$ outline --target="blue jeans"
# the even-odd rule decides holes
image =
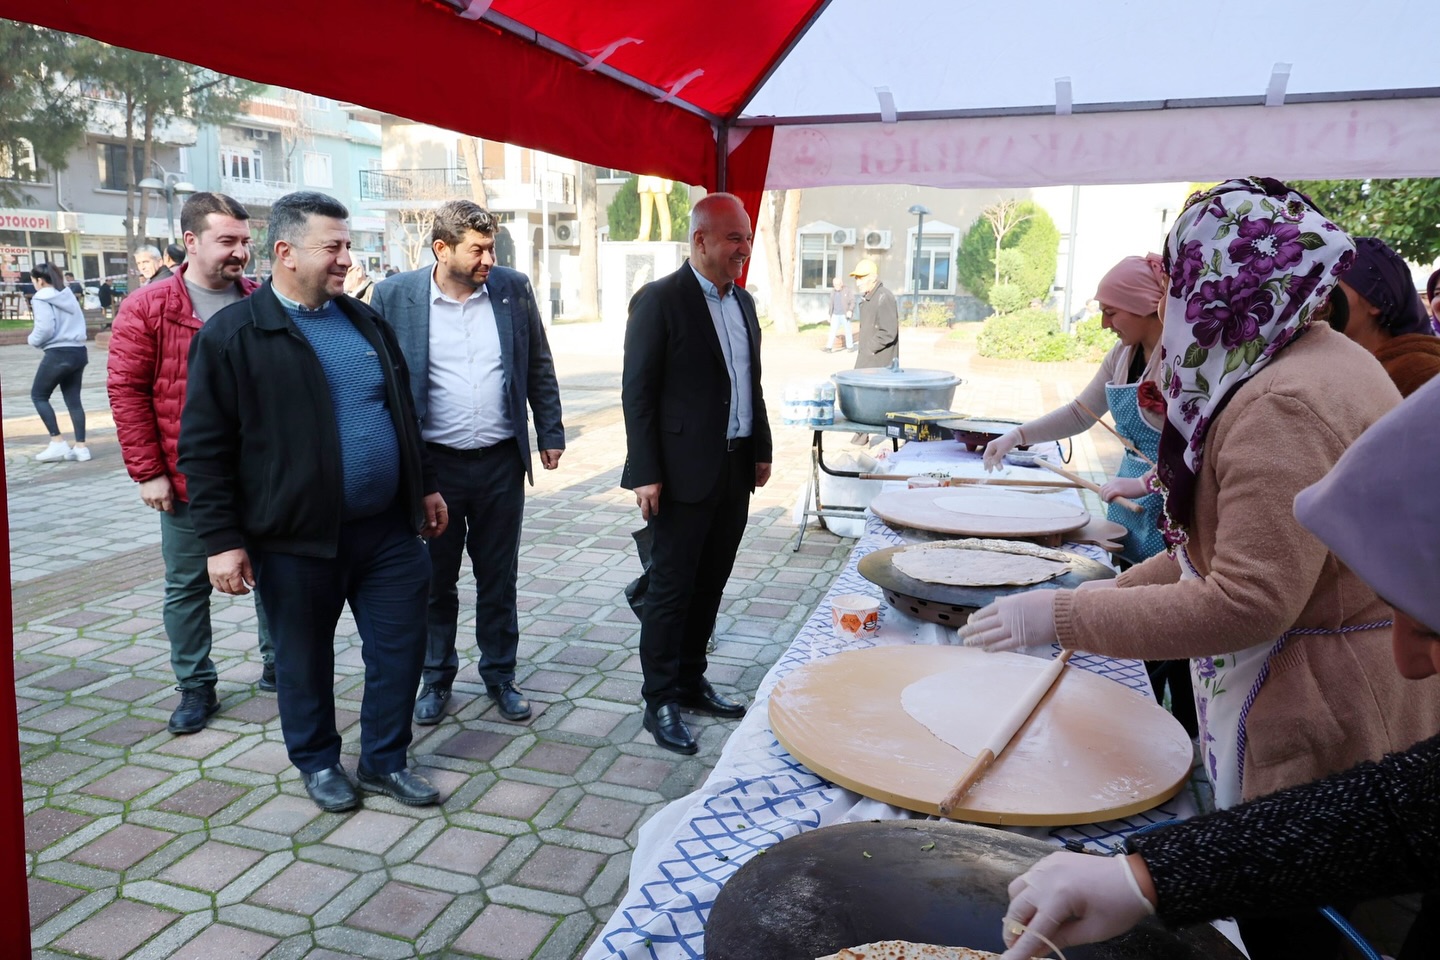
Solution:
[[[190,689],[215,684],[218,676],[212,658],[212,625],[210,615],[210,600],[213,589],[208,575],[206,547],[194,529],[189,514],[189,502],[175,500],[173,513],[161,513],[162,555],[165,565],[165,589],[163,617],[170,645],[172,666],[180,689]],[[260,653],[264,662],[273,662],[272,642],[263,605],[257,593],[256,604]]]
[[[71,347],[56,347],[45,350],[32,384],[31,399],[50,436],[59,436],[60,432],[55,411],[49,400],[55,389],[59,387],[71,419],[76,442],[83,443],[86,437],[85,413],[81,401],[81,383],[83,371],[88,362],[88,352],[84,346]]]
[[[361,765],[372,774],[386,774],[406,768],[406,751],[412,739],[411,720],[425,652],[425,615],[431,565],[423,542],[409,529],[402,510],[392,509],[378,516],[346,522],[341,526],[336,557],[318,558],[261,550],[252,551],[260,594],[265,605],[274,641],[278,704],[284,741],[291,761],[302,773],[313,773],[339,764],[341,739],[334,722],[334,632],[344,604],[348,601],[360,635],[365,677],[361,717]]]
[[[827,343],[827,347],[831,344],[836,336],[843,335],[846,349],[853,347],[853,340],[852,327],[849,318],[842,314],[832,314],[830,328],[830,339]]]

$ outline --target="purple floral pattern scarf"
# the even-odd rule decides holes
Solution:
[[[1161,388],[1168,402],[1154,485],[1165,497],[1160,526],[1170,551],[1186,543],[1192,517],[1195,480],[1201,468],[1208,429],[1240,384],[1265,367],[1273,357],[1307,327],[1337,281],[1354,260],[1354,243],[1302,194],[1271,178],[1234,179],[1191,196],[1167,238],[1163,259],[1169,282],[1161,344]]]

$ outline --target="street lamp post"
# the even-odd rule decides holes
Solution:
[[[175,243],[173,205],[175,196],[192,194],[197,192],[194,184],[185,180],[178,174],[167,171],[158,162],[152,161],[153,166],[162,174],[162,180],[151,177],[144,178],[136,185],[142,189],[149,189],[163,194],[166,202],[168,243]]]
[[[918,316],[923,225],[924,219],[930,212],[926,207],[920,204],[910,206],[908,212],[918,217],[917,228],[917,234],[912,267],[912,326],[918,326]]]

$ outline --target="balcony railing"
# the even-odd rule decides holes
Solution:
[[[221,191],[244,203],[256,203],[267,204],[297,189],[295,182],[266,180],[244,179],[221,176]]]
[[[362,200],[377,201],[439,201],[458,196],[470,196],[470,177],[464,168],[420,168],[360,171],[360,195]],[[499,170],[483,170],[487,191],[494,205],[519,208],[534,208],[541,199],[540,184],[503,178]],[[551,172],[546,176],[545,197],[551,203],[572,204],[576,203],[576,184],[574,175]]]

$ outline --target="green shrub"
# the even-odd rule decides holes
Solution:
[[[1011,314],[1027,307],[1031,298],[1026,295],[1025,291],[1015,284],[1007,282],[1002,282],[991,287],[989,298],[989,302],[998,314]]]
[[[639,229],[640,215],[638,192],[638,176],[632,175],[620,188],[607,209],[607,220],[610,230],[609,235],[612,240],[634,240]],[[689,187],[676,181],[668,197],[672,226],[672,240],[683,243],[687,241],[689,230]],[[652,216],[651,236],[645,239],[659,240],[660,235],[658,217]]]
[[[1031,216],[1006,233],[1002,247],[1001,268],[1002,278],[1018,285],[1025,292],[1027,304],[1031,298],[1046,298],[1053,284],[1057,265],[1060,232],[1048,214],[1031,200],[1020,203],[1019,213]],[[994,228],[981,216],[973,223],[962,240],[956,257],[956,276],[965,289],[978,298],[990,303],[989,292],[994,283],[996,250]],[[1013,249],[1023,255],[1023,262],[1005,257],[1003,251]]]
[[[1113,332],[1101,326],[1101,318],[1098,314],[1088,317],[1076,324],[1074,332],[1078,350],[1078,359],[1092,360],[1098,362],[1117,343],[1117,337]]]
[[[917,325],[923,327],[948,327],[954,319],[954,310],[948,303],[940,301],[923,301],[919,304],[916,316]]]
[[[1076,339],[1063,333],[1056,315],[1047,310],[1031,308],[987,319],[977,339],[977,351],[982,356],[999,359],[1018,359],[1042,362],[1055,362],[1074,359],[1079,351]]]

